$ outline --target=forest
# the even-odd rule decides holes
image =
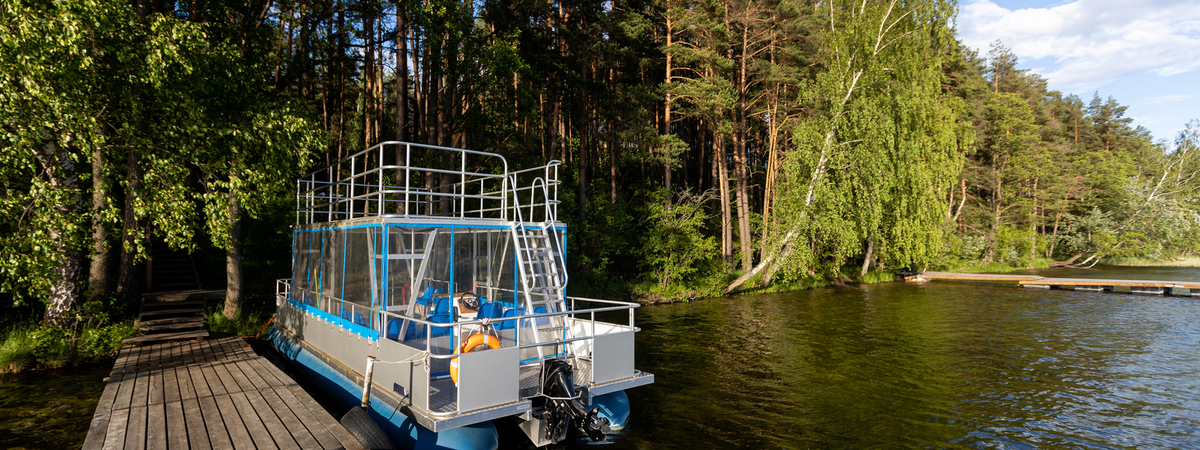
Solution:
[[[202,254],[228,287],[224,315],[234,318],[242,303],[287,275],[296,178],[379,142],[398,140],[501,153],[517,168],[563,160],[562,218],[570,228],[571,292],[659,301],[684,300],[746,290],[795,288],[819,283],[890,279],[897,272],[970,267],[992,270],[1064,264],[1088,266],[1117,258],[1171,259],[1199,250],[1200,121],[1193,121],[1177,136],[1157,139],[1130,119],[1117,99],[1050,91],[1046,79],[1024,69],[1000,41],[982,55],[959,42],[955,28],[956,3],[948,0],[609,0],[604,2],[565,0],[0,0],[0,289],[18,305],[35,305],[47,326],[76,329],[94,324],[97,311],[126,308],[141,297],[151,245]]]

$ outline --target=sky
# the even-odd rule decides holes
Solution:
[[[1097,92],[1103,99],[1111,96],[1128,107],[1126,114],[1134,123],[1150,130],[1155,140],[1166,140],[1169,147],[1188,121],[1200,118],[1200,0],[1047,0],[961,0],[957,22],[958,33],[963,42],[985,56],[993,41],[999,40],[1019,58],[1018,67],[1040,74],[1048,80],[1050,89],[1077,95],[1087,104]]]

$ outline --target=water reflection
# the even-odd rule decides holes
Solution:
[[[656,374],[656,385],[629,391],[634,408],[631,429],[609,448],[702,448],[1017,447],[1200,447],[1200,299],[1087,292],[1032,290],[990,285],[936,283],[925,285],[887,284],[830,288],[793,293],[745,296],[639,309],[638,367]],[[1085,272],[1097,276],[1195,280],[1196,269],[1156,269],[1153,274]]]

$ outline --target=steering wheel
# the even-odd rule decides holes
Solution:
[[[468,292],[461,295],[459,299],[461,306],[473,310],[478,310],[480,307],[480,297],[472,292]]]

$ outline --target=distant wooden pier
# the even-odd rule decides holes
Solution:
[[[1134,280],[1091,278],[1050,278],[1033,275],[975,274],[937,272],[924,272],[905,278],[911,282],[926,282],[937,280],[1016,282],[1020,287],[1050,289],[1070,289],[1075,290],[1154,294],[1164,294],[1188,296],[1200,296],[1200,282],[1180,281]]]
[[[95,412],[83,449],[227,449],[362,449],[362,445],[292,379],[236,337],[215,340],[175,342],[122,349]]]

